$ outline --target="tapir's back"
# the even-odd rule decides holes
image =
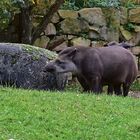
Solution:
[[[105,76],[105,77],[114,79],[115,81],[119,80],[126,81],[126,80],[131,83],[134,81],[137,76],[138,70],[136,60],[133,54],[128,50],[118,46],[116,47],[111,47],[101,48],[97,49],[97,54],[99,55],[103,65]]]
[[[105,81],[109,81],[114,82],[111,80],[117,81],[117,79],[123,82],[123,81],[128,80],[129,82],[133,82],[137,75],[138,71],[138,70],[135,57],[134,56],[130,51],[118,46],[117,47],[113,46],[115,47],[111,47],[93,48],[88,48],[82,47],[84,48],[79,48],[79,52],[80,50],[82,55],[83,53],[83,61],[82,61],[84,69],[89,73],[91,72],[96,73],[96,71],[100,71],[100,74],[103,75],[103,79],[107,80]]]

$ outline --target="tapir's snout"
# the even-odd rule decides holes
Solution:
[[[56,71],[56,69],[54,65],[50,64],[46,65],[43,71],[46,72],[51,72],[52,73]]]

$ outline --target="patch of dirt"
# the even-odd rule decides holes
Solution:
[[[128,95],[128,96],[136,98],[140,98],[140,91],[130,91]]]

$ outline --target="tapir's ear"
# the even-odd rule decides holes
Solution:
[[[68,53],[68,57],[73,58],[77,52],[78,50],[79,49],[75,48]]]

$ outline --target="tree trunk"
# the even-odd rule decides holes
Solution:
[[[52,17],[53,17],[54,13],[57,12],[57,11],[64,2],[64,0],[56,0],[55,2],[50,8],[48,12],[44,17],[39,25],[37,26],[32,35],[31,44],[35,43],[34,42],[40,35],[45,29],[50,22]]]
[[[31,33],[32,29],[31,18],[31,9],[33,8],[29,7],[22,7],[21,10],[21,18],[20,16],[21,20],[20,18],[21,26],[21,41],[19,42],[27,44],[31,44]]]

